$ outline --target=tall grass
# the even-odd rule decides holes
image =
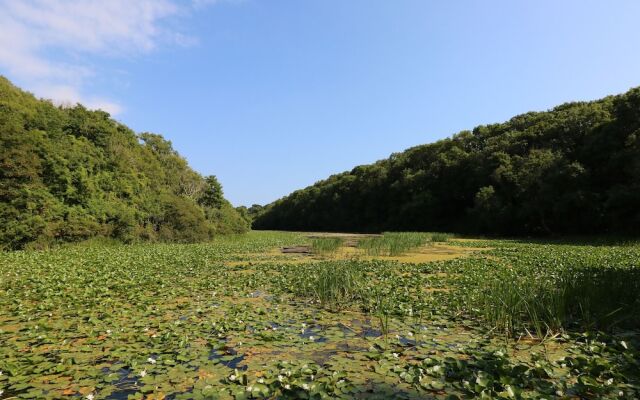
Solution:
[[[573,328],[608,330],[618,327],[640,328],[640,269],[622,266],[588,265],[579,262],[571,265],[559,265],[546,268],[529,267],[487,271],[481,278],[478,295],[469,297],[470,307],[475,308],[492,327],[511,335],[526,331],[539,337]]]
[[[312,249],[314,253],[324,255],[333,254],[337,252],[339,248],[343,245],[344,240],[339,237],[324,237],[322,238],[316,238],[312,240],[311,245]]]
[[[312,291],[317,300],[324,306],[330,309],[339,310],[349,305],[360,296],[364,286],[364,274],[362,270],[356,263],[327,263],[317,264],[317,269],[310,282]]]
[[[448,233],[439,232],[435,232],[430,234],[431,236],[431,241],[434,242],[448,242],[453,236],[452,234]]]
[[[430,234],[415,232],[384,232],[382,236],[363,239],[358,244],[358,248],[363,249],[366,254],[372,256],[399,256],[428,243],[430,238]]]

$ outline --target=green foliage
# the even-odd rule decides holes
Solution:
[[[325,263],[317,264],[314,272],[310,277],[311,292],[318,301],[325,307],[335,310],[341,309],[352,304],[354,300],[360,296],[363,285],[363,271],[356,263],[350,262],[344,262],[342,263]]]
[[[513,336],[524,340],[505,340],[479,310],[477,300],[494,277],[523,276],[522,284],[569,279],[561,271],[584,272],[589,279],[572,276],[571,281],[582,282],[568,298],[589,297],[604,309],[617,310],[619,299],[629,305],[638,300],[637,274],[640,245],[541,244],[512,241],[451,241],[450,245],[488,248],[459,259],[419,264],[377,260],[292,263],[292,255],[275,253],[276,248],[307,244],[307,238],[291,232],[251,232],[240,235],[220,235],[203,244],[120,244],[112,238],[96,237],[81,243],[68,243],[52,251],[0,251],[0,397],[49,399],[72,398],[130,398],[221,399],[244,398],[286,399],[371,398],[385,399],[466,398],[621,398],[635,399],[640,397],[640,339],[637,325],[629,323],[640,314],[630,307],[614,317],[627,316],[626,322],[606,322],[607,333],[587,331],[581,321],[568,321],[560,336],[525,340],[532,325],[519,316]],[[584,291],[610,291],[611,303],[601,294],[590,295]],[[501,274],[512,267],[513,276]]]
[[[321,237],[312,239],[311,243],[311,247],[314,253],[323,255],[336,253],[341,246],[343,245],[344,241],[341,237]]]
[[[527,329],[540,337],[560,331],[575,328],[609,330],[620,327],[640,329],[640,271],[634,258],[640,255],[635,247],[603,248],[584,246],[575,248],[571,247],[547,246],[534,252],[524,247],[517,255],[502,252],[501,256],[512,260],[511,265],[488,269],[473,277],[477,282],[474,290],[467,292],[469,308],[478,310],[484,319],[495,328],[510,335]]]
[[[447,242],[454,236],[452,235],[447,233],[437,232],[431,234],[431,241],[434,242]]]
[[[9,81],[0,77],[0,205],[0,249],[45,248],[58,243],[81,241],[98,236],[114,238],[128,243],[139,240],[196,241],[207,240],[215,233],[248,231],[248,224],[225,201],[220,184],[213,176],[204,178],[190,168],[187,163],[162,136],[149,133],[136,134],[101,111],[90,111],[80,105],[69,108],[54,106],[51,102],[39,100],[13,86]],[[207,212],[209,208],[224,209],[220,212]]]
[[[220,208],[225,201],[221,185],[215,176],[208,176],[204,178],[204,186],[199,197],[198,201],[202,206],[212,208]]]
[[[412,250],[427,244],[430,238],[430,234],[415,232],[386,232],[381,236],[362,239],[358,243],[358,247],[364,250],[367,255],[374,256],[397,256],[402,255]]]
[[[404,231],[408,230],[530,235],[609,233],[640,234],[640,114],[640,87],[621,95],[608,97],[598,101],[565,104],[546,112],[534,112],[517,116],[504,123],[476,127],[435,143],[414,147],[373,164],[356,167],[350,171],[335,175],[270,204],[254,221],[253,228],[317,231],[356,232]]]
[[[255,219],[260,215],[261,215],[264,210],[263,206],[254,203],[251,207],[242,206],[236,207],[236,210],[250,226]]]

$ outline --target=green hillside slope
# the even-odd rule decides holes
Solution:
[[[471,131],[463,131],[448,139],[412,148],[370,165],[359,166],[350,171],[333,176],[272,203],[254,222],[254,228],[268,229],[355,231],[409,230],[430,230],[500,234],[611,233],[640,234],[640,89],[634,89],[622,95],[608,97],[598,101],[565,104],[546,112],[533,112],[518,116],[505,123],[477,127]]]
[[[140,240],[192,242],[206,240],[216,233],[241,232],[247,229],[246,222],[222,196],[222,188],[214,177],[203,177],[191,169],[183,158],[159,135],[144,133],[139,135],[101,111],[90,111],[80,105],[71,108],[54,106],[51,102],[38,99],[14,86],[4,78],[0,77],[0,248],[46,247],[57,242],[77,241],[99,236],[114,238],[128,242]]]

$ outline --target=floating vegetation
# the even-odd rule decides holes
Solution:
[[[640,334],[637,322],[639,246],[580,246],[493,241],[476,242],[449,240],[448,246],[492,248],[451,260],[423,263],[405,263],[386,259],[289,262],[297,255],[278,252],[278,248],[310,245],[303,235],[272,232],[253,232],[245,236],[216,239],[213,243],[193,245],[69,246],[52,251],[0,253],[0,398],[164,399],[315,398],[640,398]]]

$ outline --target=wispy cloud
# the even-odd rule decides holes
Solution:
[[[92,108],[100,108],[113,114],[121,112],[123,108],[114,100],[105,99],[94,93],[87,93],[87,80],[97,73],[88,60],[91,55],[116,58],[134,56],[150,52],[162,45],[171,44],[181,46],[193,45],[197,39],[168,28],[167,20],[188,14],[190,9],[202,7],[215,2],[211,0],[195,0],[188,2],[172,0],[0,0],[0,71],[5,71],[9,77],[19,80],[38,96],[49,98],[60,103],[72,103],[81,102]]]

